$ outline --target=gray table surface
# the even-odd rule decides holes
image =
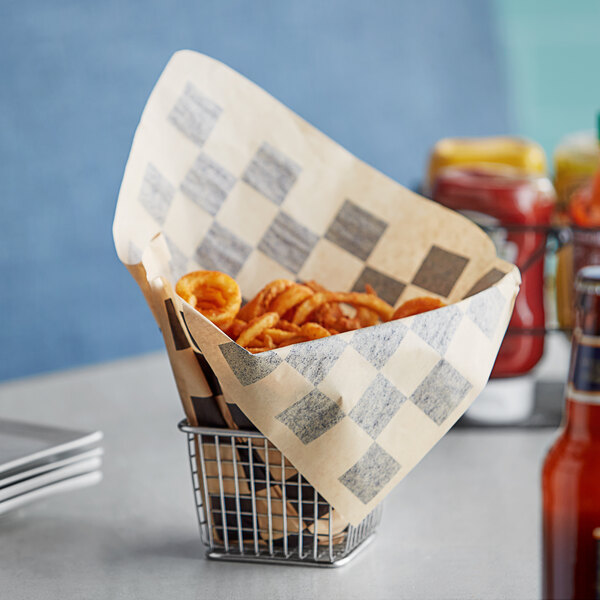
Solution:
[[[198,532],[184,437],[175,426],[183,415],[165,354],[160,353],[93,367],[6,383],[0,386],[0,417],[89,429],[101,429],[105,435],[104,479],[99,485],[51,497],[0,520],[0,597],[5,598],[115,599],[122,598],[223,598],[432,599],[438,598],[521,599],[538,598],[540,577],[539,488],[540,463],[553,434],[547,430],[452,430],[384,501],[383,520],[373,543],[341,570],[222,563],[205,560]]]

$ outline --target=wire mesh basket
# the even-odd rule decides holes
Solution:
[[[202,541],[207,548],[207,556],[211,559],[331,567],[344,565],[370,541],[381,518],[381,504],[356,527],[345,522],[341,517],[295,469],[279,451],[260,432],[190,426],[185,420],[179,423],[179,429],[187,434],[193,485]]]

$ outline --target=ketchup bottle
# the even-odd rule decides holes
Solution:
[[[492,237],[496,245],[499,256],[517,265],[521,271],[522,283],[515,305],[508,332],[500,349],[491,377],[496,378],[513,377],[525,375],[536,365],[542,356],[544,348],[545,313],[544,308],[544,263],[546,235],[542,228],[550,223],[555,204],[555,193],[549,180],[544,177],[534,177],[506,167],[477,165],[472,167],[452,167],[439,172],[432,189],[432,198],[447,207],[459,211],[479,224],[497,227]],[[529,330],[519,335],[518,330]]]
[[[562,429],[558,438],[549,451],[544,463],[542,477],[543,507],[543,598],[552,600],[575,599],[581,600],[598,598],[600,581],[598,575],[597,529],[600,525],[600,266],[590,266],[582,268],[575,280],[576,306],[576,319],[572,342],[571,362],[566,392],[566,406]]]

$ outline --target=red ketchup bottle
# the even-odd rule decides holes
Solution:
[[[550,224],[556,200],[555,192],[550,181],[544,177],[526,175],[519,171],[505,167],[487,166],[454,167],[443,170],[437,177],[432,187],[432,195],[435,200],[447,207],[458,211],[483,226],[491,226],[490,235],[494,241],[500,257],[517,265],[521,271],[522,283],[515,305],[508,332],[500,349],[491,377],[496,378],[516,377],[527,374],[538,362],[543,355],[545,318],[544,303],[544,265],[546,238],[544,227]],[[525,328],[529,333],[517,333]]]

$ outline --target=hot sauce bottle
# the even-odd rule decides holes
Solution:
[[[576,306],[576,318],[572,341],[571,363],[566,391],[566,403],[562,429],[559,436],[547,454],[542,473],[543,510],[543,597],[551,600],[576,599],[581,600],[597,598],[598,575],[597,554],[597,543],[594,532],[600,525],[600,266],[590,266],[582,268],[575,280]]]
[[[570,196],[567,216],[572,225],[572,243],[564,247],[558,255],[557,274],[557,309],[560,326],[569,329],[573,327],[574,318],[573,307],[573,275],[584,265],[600,265],[600,167],[592,179],[586,184],[575,190]]]
[[[590,132],[570,137],[558,147],[555,153],[555,183],[559,201],[558,219],[566,224],[571,223],[572,242],[564,246],[557,252],[556,283],[556,300],[558,321],[562,328],[572,329],[574,320],[573,301],[573,275],[584,265],[600,264],[600,113],[598,113],[596,137]]]

